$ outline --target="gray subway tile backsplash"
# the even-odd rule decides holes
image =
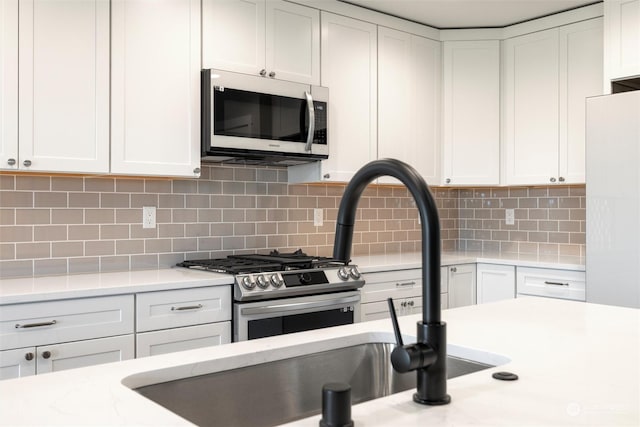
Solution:
[[[221,256],[274,249],[288,251],[300,248],[310,253],[328,256],[332,254],[336,216],[344,186],[332,184],[287,184],[287,172],[285,168],[203,165],[201,179],[189,179],[43,176],[0,174],[0,277],[129,270],[168,267],[184,259]],[[473,188],[431,188],[440,212],[442,246],[444,250],[479,250],[584,256],[585,186]],[[401,187],[369,185],[360,200],[354,236],[353,255],[376,254],[420,250],[420,227],[417,209],[407,190]],[[156,206],[157,229],[143,229],[141,223],[143,206]],[[313,209],[323,209],[324,224],[318,227],[313,224]],[[515,225],[505,225],[505,209],[515,209]]]

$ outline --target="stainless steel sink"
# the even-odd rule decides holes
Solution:
[[[321,413],[321,392],[323,384],[330,382],[343,382],[351,385],[353,404],[415,388],[416,373],[397,374],[390,365],[390,354],[393,349],[393,343],[365,343],[281,360],[136,388],[137,392],[199,426],[273,426]],[[494,366],[448,356],[448,377],[452,378],[485,369]]]

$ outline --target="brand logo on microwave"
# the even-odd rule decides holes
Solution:
[[[271,147],[279,148],[281,146],[278,144],[267,144]]]

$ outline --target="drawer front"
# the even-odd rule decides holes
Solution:
[[[390,297],[395,299],[415,297],[422,295],[421,270],[415,269],[413,270],[402,270],[390,272],[376,273],[365,276],[365,284],[361,291],[363,303],[381,301],[385,301],[386,305],[386,299]]]
[[[231,321],[171,329],[141,333],[136,335],[136,354],[138,358],[143,357],[174,352],[199,348],[223,344],[231,342]]]
[[[231,319],[231,286],[217,286],[213,287],[195,288],[176,290],[144,293],[136,294],[136,330],[140,332],[224,321]]]
[[[372,302],[361,305],[362,321],[390,318],[387,300],[384,301]],[[397,315],[400,316],[415,314],[420,314],[422,309],[422,297],[409,297],[411,298],[394,299],[394,305]],[[447,294],[441,294],[441,309],[447,309]]]
[[[4,350],[8,349],[74,341],[134,333],[134,295],[120,295],[95,298],[88,298],[8,305],[0,306],[0,349]]]
[[[561,270],[532,268],[517,267],[517,293],[520,295],[528,295],[584,301],[586,300],[585,285],[585,272]]]

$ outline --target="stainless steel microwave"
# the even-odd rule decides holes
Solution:
[[[311,162],[328,158],[329,150],[327,136],[328,88],[315,86],[205,68],[202,72],[202,160],[207,161],[234,163],[267,164],[287,166]]]

